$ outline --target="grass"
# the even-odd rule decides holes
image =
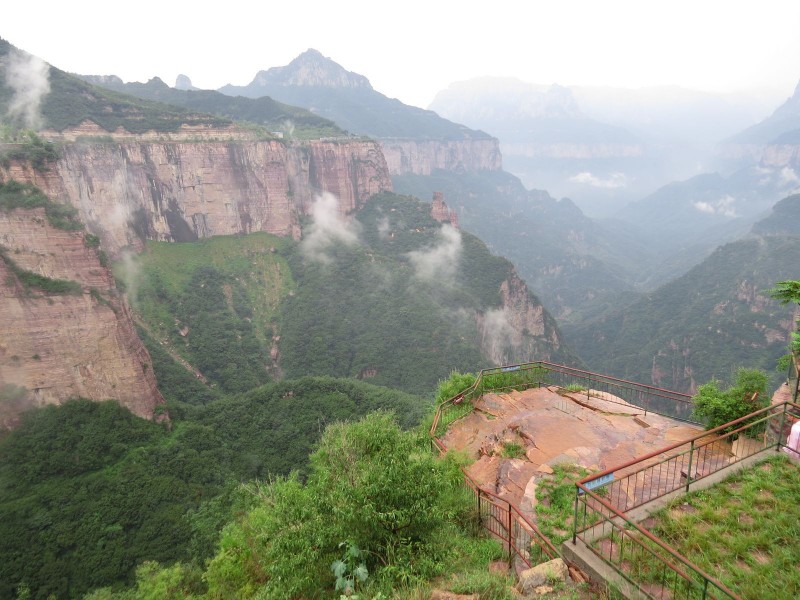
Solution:
[[[520,458],[525,455],[525,450],[522,445],[512,442],[508,442],[503,445],[502,456],[505,458]]]
[[[737,474],[712,488],[689,494],[675,501],[652,517],[652,523],[648,523],[650,531],[711,576],[717,579],[744,598],[796,598],[792,590],[800,590],[800,482],[800,467],[783,456],[775,456],[746,471]],[[645,574],[658,572],[658,567],[650,557],[631,556],[630,571]]]
[[[537,503],[536,507],[537,525],[541,532],[549,538],[556,547],[572,536],[572,525],[574,517],[575,482],[591,473],[586,469],[574,464],[560,464],[553,467],[554,472],[550,477],[544,478],[539,482],[536,491]]]
[[[288,244],[287,240],[265,233],[254,233],[247,236],[217,236],[189,243],[147,242],[145,252],[131,261],[116,263],[113,268],[116,277],[126,284],[135,308],[160,337],[166,337],[174,325],[174,318],[169,308],[169,302],[152,302],[152,294],[145,293],[156,277],[169,298],[178,298],[198,267],[211,266],[223,273],[232,276],[243,285],[254,313],[253,318],[256,331],[263,343],[269,344],[268,336],[272,333],[272,320],[276,318],[281,301],[295,287],[291,271],[280,250]]]

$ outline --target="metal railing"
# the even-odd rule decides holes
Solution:
[[[643,410],[689,422],[695,422],[691,416],[693,405],[691,396],[674,391],[543,361],[520,364],[481,370],[478,375],[474,384],[453,399],[471,401],[476,399],[487,392],[498,392],[527,389],[531,387],[554,386],[565,388],[572,385],[580,386],[588,397],[597,396],[608,402],[635,406]]]
[[[546,386],[566,387],[574,384],[584,389],[589,397],[602,394],[603,401],[636,406],[645,411],[687,420],[692,408],[691,399],[688,395],[552,363],[538,361],[520,364],[481,370],[474,384],[459,394],[441,403],[437,408],[429,433],[433,447],[441,453],[445,453],[447,448],[439,437],[450,423],[451,415],[461,416],[460,406],[468,405],[488,392],[500,392]],[[559,555],[552,542],[511,503],[480,487],[464,472],[466,484],[474,492],[481,525],[507,545],[509,558],[518,557],[528,566]]]
[[[740,598],[651,533],[631,520],[626,513],[665,495],[677,491],[688,492],[692,484],[753,456],[771,451],[797,452],[784,444],[790,417],[800,418],[800,405],[788,401],[765,408],[706,432],[624,464],[576,481],[575,516],[573,526],[573,544],[579,538],[597,555],[650,598]],[[635,565],[644,565],[645,572],[636,572]],[[639,560],[646,555],[649,560]]]

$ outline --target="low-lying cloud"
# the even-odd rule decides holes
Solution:
[[[42,120],[40,109],[43,98],[50,91],[49,76],[49,65],[39,58],[23,52],[12,50],[9,55],[6,71],[6,83],[13,91],[7,114],[12,121],[20,120],[24,126],[33,129],[40,129]]]
[[[407,255],[415,271],[416,276],[425,281],[452,284],[458,269],[463,245],[460,231],[449,224],[444,224],[438,232],[437,237],[437,244],[427,249],[409,252]]]
[[[736,199],[727,193],[726,195],[714,201],[709,202],[705,201],[698,201],[693,203],[694,208],[700,212],[708,214],[729,217],[737,217],[738,214],[735,208]]]
[[[575,175],[568,180],[572,182],[587,185],[598,188],[611,189],[625,188],[628,183],[625,174],[618,172],[611,173],[607,178],[598,177],[587,171],[585,171]]]
[[[357,221],[349,221],[342,217],[339,211],[339,201],[333,194],[325,192],[316,197],[310,212],[312,222],[305,237],[301,243],[301,249],[307,258],[328,264],[332,259],[326,252],[333,244],[340,243],[350,246],[359,244],[360,226]]]

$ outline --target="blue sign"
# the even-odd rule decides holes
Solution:
[[[591,480],[584,483],[583,486],[588,489],[594,489],[601,486],[614,480],[614,474],[610,473]],[[579,488],[579,494],[583,494],[584,490]]]

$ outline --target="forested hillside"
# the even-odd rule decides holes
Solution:
[[[777,227],[776,217],[794,212],[799,196],[793,196],[776,205],[775,215],[763,221],[753,229],[760,234],[721,246],[700,264],[681,277],[665,284],[630,306],[583,326],[568,329],[568,339],[580,346],[580,355],[591,369],[676,390],[689,391],[712,378],[730,381],[737,367],[758,368],[774,372],[777,358],[785,354],[790,332],[793,328],[792,307],[780,305],[768,292],[776,282],[796,278],[800,255],[800,236],[784,227]]]
[[[234,514],[238,496],[234,493],[238,483],[255,479],[267,480],[297,470],[304,474],[311,447],[328,423],[356,419],[375,410],[394,410],[405,428],[417,423],[430,406],[430,400],[352,380],[307,377],[270,384],[235,397],[223,397],[204,406],[183,406],[172,402],[173,428],[139,419],[114,402],[77,401],[27,412],[21,426],[0,442],[0,598],[13,598],[21,583],[30,588],[32,598],[78,598],[93,588],[132,583],[136,566],[147,559],[168,565],[178,560],[199,565],[215,551],[219,530]]]
[[[373,197],[352,221],[341,220],[328,211],[308,221],[304,240],[300,243],[263,234],[240,237],[219,237],[188,244],[148,243],[145,253],[118,269],[143,324],[152,337],[193,365],[214,386],[225,392],[240,392],[282,375],[292,378],[308,375],[354,377],[416,393],[426,393],[453,369],[474,370],[492,364],[498,347],[511,362],[545,358],[574,364],[575,357],[561,342],[556,324],[527,289],[518,301],[541,312],[536,322],[526,322],[524,332],[508,329],[516,316],[501,289],[515,272],[508,260],[492,255],[478,238],[432,219],[427,204],[410,197],[384,194]]]

